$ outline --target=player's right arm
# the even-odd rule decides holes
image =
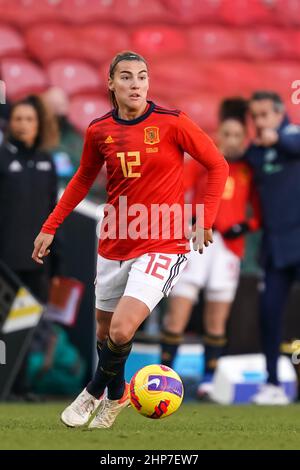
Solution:
[[[32,259],[39,264],[43,264],[42,258],[48,255],[50,251],[49,248],[52,242],[57,229],[65,219],[85,197],[102,167],[104,162],[103,156],[100,153],[96,143],[92,125],[87,130],[80,165],[77,171],[67,186],[61,198],[56,206],[43,225],[41,231],[34,242],[34,249],[32,255]]]

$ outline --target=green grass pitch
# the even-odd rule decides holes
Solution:
[[[157,421],[144,418],[140,416],[132,409],[127,409],[121,413],[113,428],[106,430],[100,430],[88,431],[84,429],[69,429],[64,427],[59,420],[59,414],[66,404],[62,403],[50,403],[41,405],[31,404],[0,404],[0,449],[94,449],[98,450],[129,449],[157,450],[190,449],[198,450],[211,449],[300,449],[300,405],[294,405],[283,407],[265,407],[243,406],[226,407],[217,405],[189,404],[183,404],[177,413],[170,417]]]

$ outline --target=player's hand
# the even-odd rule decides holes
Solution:
[[[278,133],[275,129],[266,129],[262,130],[261,134],[256,140],[257,145],[259,145],[265,147],[269,147],[275,145],[278,141],[279,138]]]
[[[199,233],[193,232],[193,248],[201,254],[203,253],[204,246],[208,247],[210,243],[213,243],[213,234],[212,229],[204,229]]]
[[[50,252],[49,247],[54,239],[54,235],[44,233],[40,232],[38,236],[36,238],[34,242],[34,249],[32,254],[32,258],[35,262],[39,264],[43,264],[44,262],[42,258],[47,256]]]

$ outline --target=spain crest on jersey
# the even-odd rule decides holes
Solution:
[[[149,144],[151,145],[156,144],[160,142],[159,133],[159,128],[157,127],[146,127],[144,130],[144,142],[145,144]]]

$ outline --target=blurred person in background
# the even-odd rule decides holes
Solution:
[[[50,155],[47,150],[57,143],[57,131],[55,122],[50,119],[40,99],[36,96],[30,96],[13,104],[8,117],[8,124],[6,137],[0,149],[0,258],[21,280],[24,284],[41,303],[47,304],[50,279],[61,273],[62,263],[58,240],[53,247],[50,265],[38,265],[31,260],[32,242],[38,229],[47,215],[55,207],[57,196],[57,181],[55,167]],[[26,393],[25,364],[21,369],[14,391],[18,394]]]
[[[238,285],[241,259],[244,253],[245,233],[258,229],[260,222],[260,213],[257,195],[253,183],[252,172],[243,157],[246,146],[247,128],[246,122],[247,102],[241,98],[228,98],[223,101],[220,107],[218,137],[219,149],[225,156],[229,165],[229,173],[214,226],[214,243],[202,254],[192,250],[188,265],[180,279],[171,292],[167,312],[163,319],[163,326],[161,346],[161,363],[172,367],[179,346],[183,340],[183,334],[190,318],[193,307],[198,301],[200,289],[205,288],[205,303],[203,317],[205,335],[203,339],[204,345],[205,370],[203,379],[198,390],[199,398],[208,398],[212,385],[212,379],[218,360],[223,353],[226,343],[226,326]],[[191,160],[187,165],[189,182],[192,186],[193,198],[193,205],[202,203],[206,185],[206,172],[204,168],[197,168]],[[249,205],[253,207],[253,216],[249,218],[247,214]]]
[[[64,90],[58,87],[51,87],[42,96],[43,101],[56,118],[57,118],[59,130],[59,141],[57,146],[52,151],[53,157],[59,178],[64,181],[68,181],[72,177],[79,165],[83,146],[83,139],[81,135],[69,121],[68,116],[70,104],[69,99]]]
[[[1,145],[4,139],[5,132],[7,127],[8,123],[10,108],[11,105],[10,104],[7,100],[5,104],[1,104],[0,102],[0,145]]]
[[[264,274],[260,296],[260,310],[263,351],[266,357],[267,382],[253,398],[254,403],[262,405],[283,405],[288,403],[288,399],[284,391],[279,384],[277,368],[280,345],[282,338],[282,326],[283,314],[291,286],[296,280],[300,280],[300,126],[290,123],[286,114],[283,102],[279,95],[271,91],[257,91],[252,96],[250,102],[250,112],[256,133],[256,137],[247,152],[246,159],[253,169],[261,203],[263,224],[263,235],[261,251],[261,258]]]

